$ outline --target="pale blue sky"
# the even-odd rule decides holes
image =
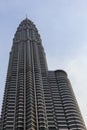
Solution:
[[[27,13],[28,18],[34,22],[38,29],[41,36],[42,42],[45,50],[48,63],[48,68],[53,70],[56,69],[62,69],[66,70],[68,74],[71,81],[72,85],[74,91],[79,105],[84,119],[87,124],[87,90],[87,75],[86,77],[87,69],[87,0],[13,0],[0,0],[0,109],[1,107],[2,100],[7,70],[8,61],[9,57],[9,53],[11,49],[13,36],[20,22],[24,19],[25,19]]]

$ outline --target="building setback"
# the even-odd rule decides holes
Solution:
[[[86,130],[86,128],[82,117],[79,108],[74,94],[69,80],[66,72],[62,70],[50,71],[48,71],[44,49],[42,45],[41,39],[37,29],[33,22],[27,18],[21,22],[15,34],[13,41],[12,49],[11,49],[9,62],[7,75],[5,89],[3,103],[1,117],[1,130]]]

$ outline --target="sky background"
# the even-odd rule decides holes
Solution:
[[[0,110],[1,112],[1,107],[3,96],[5,84],[7,69],[9,57],[9,53],[11,49],[12,44],[12,40],[14,36],[14,34],[19,24],[22,20],[26,18],[26,13],[28,18],[34,22],[38,29],[41,36],[42,41],[46,54],[48,64],[48,68],[51,70],[59,69],[63,69],[67,72],[73,88],[76,97],[80,108],[81,112],[86,124],[87,124],[87,0],[0,0]]]

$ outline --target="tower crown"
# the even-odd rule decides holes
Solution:
[[[14,42],[24,41],[27,40],[40,41],[41,41],[40,36],[37,29],[35,25],[32,21],[27,18],[25,19],[20,23],[14,36],[14,40],[13,38]]]
[[[18,28],[17,29],[17,30],[26,29],[28,28],[35,27],[34,23],[30,20],[27,18],[25,19],[20,23]]]

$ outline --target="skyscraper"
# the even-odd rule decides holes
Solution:
[[[13,41],[12,49],[11,49],[9,62],[7,75],[5,89],[3,103],[1,117],[1,130],[86,130],[86,128],[82,117],[75,97],[69,80],[67,75],[65,71],[61,70],[52,71],[48,71],[44,49],[37,29],[33,23],[33,22],[29,20],[27,18],[21,22],[15,34]]]

